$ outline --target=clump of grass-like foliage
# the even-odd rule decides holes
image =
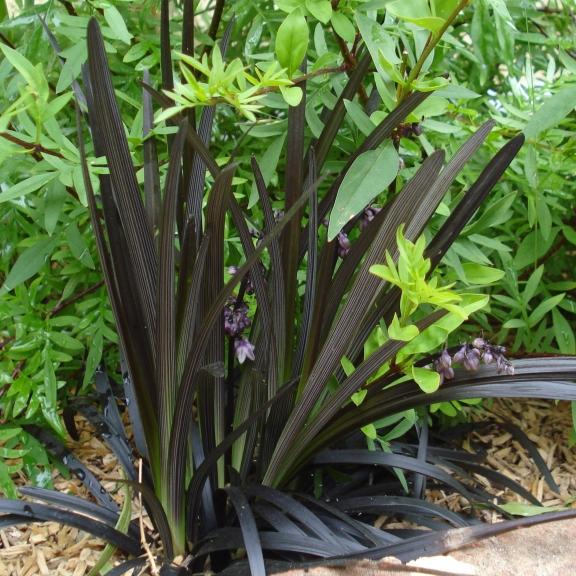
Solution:
[[[438,356],[448,337],[487,298],[442,286],[432,272],[512,161],[525,140],[521,134],[511,139],[489,162],[437,233],[426,243],[423,232],[452,183],[489,134],[493,123],[485,123],[447,162],[443,150],[429,154],[399,192],[390,194],[381,210],[369,207],[348,215],[342,230],[322,225],[340,199],[339,192],[354,163],[368,153],[388,147],[412,111],[431,93],[407,91],[397,108],[379,123],[335,174],[328,171],[325,163],[345,114],[344,100],[354,97],[368,68],[369,54],[365,53],[333,108],[325,111],[323,133],[310,143],[305,138],[305,81],[298,104],[289,108],[282,215],[276,214],[257,160],[250,161],[261,210],[263,235],[255,243],[245,210],[231,191],[237,163],[218,166],[209,149],[216,102],[203,108],[197,122],[189,109],[173,109],[171,99],[147,87],[144,125],[152,126],[151,96],[158,99],[175,131],[168,139],[169,163],[162,193],[154,137],[145,140],[144,195],[138,183],[116,99],[99,25],[90,21],[84,95],[94,154],[107,159],[109,173],[99,177],[99,193],[94,192],[85,150],[81,150],[92,222],[120,340],[124,388],[136,446],[130,445],[107,374],[101,370],[96,374],[97,403],[78,399],[73,406],[88,417],[119,458],[130,486],[140,492],[162,543],[165,574],[203,570],[209,557],[212,570],[234,569],[233,554],[243,547],[251,574],[317,558],[335,560],[396,555],[404,560],[449,549],[446,530],[458,526],[462,544],[533,519],[490,527],[422,500],[425,478],[460,492],[472,505],[495,506],[479,488],[461,481],[479,466],[474,459],[428,446],[425,418],[418,420],[416,410],[436,402],[485,397],[576,398],[576,360],[543,358],[515,362],[513,371],[504,361],[478,364],[495,350],[483,341],[453,352],[473,372],[454,370],[448,352]],[[138,532],[91,473],[46,432],[34,431],[85,483],[99,504],[39,489],[24,489],[23,493],[42,502],[0,501],[1,525],[51,519],[75,525],[138,557],[142,553]],[[439,530],[413,535],[374,528],[371,520],[384,511]],[[377,443],[372,431],[401,423],[419,431],[419,438],[409,444]],[[244,259],[226,282],[225,241],[228,224],[240,237]],[[163,20],[163,62],[170,64],[166,16]],[[114,574],[147,564],[144,556],[109,572]],[[506,484],[533,501],[519,486],[493,471],[491,479]],[[346,235],[361,217],[362,232],[352,244]],[[249,316],[245,294],[252,293],[256,311]],[[144,459],[142,481],[138,481],[137,459]],[[297,273],[306,259],[303,287]]]

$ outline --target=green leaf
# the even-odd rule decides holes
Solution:
[[[417,326],[411,324],[403,327],[401,327],[397,315],[395,315],[388,329],[388,333],[389,337],[393,340],[409,342],[415,338],[419,335],[419,331]]]
[[[13,481],[12,481],[8,466],[6,466],[3,462],[0,466],[0,491],[4,496],[14,500],[18,499],[20,495]]]
[[[95,371],[102,358],[103,346],[103,339],[101,326],[94,335],[92,341],[84,369],[82,389],[86,390],[92,380]]]
[[[48,84],[41,70],[37,68],[18,51],[11,48],[2,42],[0,48],[8,61],[15,68],[38,95],[41,100],[46,101],[48,97]]]
[[[145,57],[148,52],[149,48],[146,44],[141,43],[137,43],[132,46],[126,53],[123,58],[123,62],[126,63],[137,61]]]
[[[524,129],[524,133],[527,138],[535,139],[543,132],[559,124],[576,106],[576,87],[565,87],[547,100],[532,117]]]
[[[576,354],[576,338],[571,325],[559,311],[558,309],[552,309],[553,323],[553,328],[556,341],[559,349],[562,354],[567,354],[572,355]]]
[[[510,14],[506,5],[505,0],[486,0],[491,6],[495,13],[497,14],[504,20],[513,28],[515,28],[513,19]]]
[[[414,89],[420,92],[432,92],[444,88],[449,85],[449,80],[443,77],[436,77],[438,78],[424,79],[417,79],[412,82],[411,85]]]
[[[401,362],[401,358],[408,357],[415,354],[419,354],[431,352],[446,342],[448,335],[459,327],[465,319],[458,315],[449,313],[423,331],[413,340],[403,347],[397,358]],[[460,309],[463,310],[468,317],[476,311],[488,305],[489,297],[485,295],[475,294],[463,294],[461,303],[459,305]]]
[[[8,190],[0,194],[0,203],[23,197],[41,188],[58,176],[58,172],[48,172],[46,173],[38,174],[30,177],[9,188]]]
[[[57,382],[53,364],[50,358],[47,357],[44,364],[44,395],[48,406],[55,409],[57,402]]]
[[[277,4],[279,8],[285,12],[290,13],[296,9],[300,7],[304,7],[306,0],[276,0],[276,4]]]
[[[505,329],[513,329],[526,328],[527,326],[525,321],[521,319],[512,319],[507,321],[501,326]]]
[[[483,285],[495,283],[505,276],[505,272],[501,270],[479,264],[471,263],[464,263],[462,266],[467,280],[473,284]]]
[[[276,172],[280,156],[286,137],[286,133],[283,133],[272,141],[268,146],[258,163],[264,182],[265,186],[268,186],[273,176]],[[249,201],[248,208],[252,208],[258,201],[258,193],[255,181],[253,183]]]
[[[59,219],[63,205],[67,195],[64,185],[60,181],[55,179],[50,184],[47,188],[44,206],[44,226],[48,234],[51,236],[55,229]]]
[[[371,121],[369,116],[364,111],[362,107],[356,102],[344,99],[344,104],[347,111],[355,126],[366,136],[372,133],[376,125]]]
[[[381,63],[379,54],[382,53],[386,63],[391,67],[401,62],[400,58],[396,55],[396,45],[394,40],[385,26],[357,11],[355,17],[358,28],[367,47],[373,62],[381,75],[386,75]]]
[[[345,15],[340,12],[332,12],[331,22],[333,27],[338,36],[340,36],[344,40],[349,43],[353,43],[355,39],[356,33],[355,26]]]
[[[397,18],[429,30],[436,32],[442,27],[445,21],[443,18],[432,16],[430,10],[427,0],[396,0],[386,6],[387,12]]]
[[[357,406],[360,406],[364,400],[367,394],[367,390],[366,389],[362,389],[353,394],[351,397],[352,402]]]
[[[104,18],[117,38],[124,43],[129,45],[133,37],[128,30],[122,16],[116,7],[111,4],[104,9]]]
[[[22,433],[22,427],[10,427],[8,428],[4,428],[0,429],[0,443],[4,444],[6,442]]]
[[[75,351],[79,351],[84,349],[84,345],[78,339],[74,338],[63,332],[51,332],[49,335],[51,341],[58,346],[67,350]]]
[[[388,59],[380,49],[378,52],[378,61],[379,69],[384,71],[384,73],[388,76],[397,84],[402,86],[406,85],[404,79],[398,67],[396,66],[390,61]]]
[[[65,62],[61,70],[59,78],[56,87],[56,92],[59,93],[67,89],[80,74],[82,64],[86,63],[87,55],[87,47],[85,41],[82,41],[66,50],[61,52],[60,55],[66,58]]]
[[[412,365],[412,376],[415,381],[423,392],[428,393],[434,393],[440,386],[440,374],[434,371],[424,368],[420,368]]]
[[[544,316],[548,312],[554,308],[562,301],[566,294],[559,294],[545,300],[540,304],[536,308],[531,314],[528,319],[528,323],[530,327],[534,327]]]
[[[513,265],[516,270],[520,270],[525,267],[531,264],[546,254],[552,245],[559,229],[554,229],[546,240],[544,240],[539,230],[534,230],[524,237],[519,247],[513,262]]]
[[[22,457],[28,453],[28,449],[16,449],[12,448],[0,447],[0,458],[11,459],[16,459]]]
[[[290,106],[295,107],[299,105],[302,99],[303,95],[302,89],[299,87],[288,87],[280,86],[280,91],[286,103]]]
[[[517,502],[510,502],[499,506],[508,513],[513,515],[529,517],[556,511],[566,510],[566,507],[562,506],[539,506]]]
[[[95,265],[84,239],[75,223],[71,223],[68,227],[66,237],[72,253],[83,265],[91,269],[95,269]]]
[[[522,295],[522,299],[526,307],[536,292],[541,280],[544,271],[544,267],[545,266],[541,265],[533,272],[527,282]]]
[[[576,245],[576,230],[568,226],[564,226],[562,229],[563,234],[568,242],[569,242],[574,245]]]
[[[390,141],[379,149],[365,152],[356,158],[343,180],[338,191],[330,218],[328,233],[328,240],[333,240],[347,222],[359,213],[371,201],[386,189],[391,182],[395,179],[399,168],[399,157],[393,145]]]
[[[305,5],[309,12],[318,20],[324,24],[326,24],[329,22],[332,15],[332,5],[330,0],[306,0]]]
[[[452,14],[459,4],[459,0],[432,0],[431,4],[432,6],[434,16],[439,17],[445,20]]]
[[[353,363],[346,357],[342,357],[340,362],[343,369],[347,377],[348,377],[355,372],[355,367]]]
[[[23,251],[20,255],[6,278],[0,291],[0,295],[10,291],[17,286],[36,274],[44,265],[48,256],[50,255],[56,244],[56,240],[41,237],[37,243]]]
[[[309,31],[307,22],[301,10],[293,10],[286,18],[279,27],[276,38],[275,49],[278,60],[281,66],[287,70],[290,77],[297,71],[305,56],[307,51],[309,40]]]
[[[361,430],[370,440],[375,440],[377,437],[377,431],[374,425],[375,424],[369,424],[367,425],[362,427]]]

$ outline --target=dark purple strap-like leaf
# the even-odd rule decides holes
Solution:
[[[156,351],[157,349],[156,378],[159,385],[159,417],[161,449],[162,455],[166,456],[177,393],[178,383],[176,365],[177,344],[176,337],[176,304],[175,253],[174,238],[176,227],[176,212],[183,148],[188,128],[187,120],[182,120],[170,151],[170,160],[165,183],[159,234],[159,271],[156,302],[157,318]],[[165,473],[167,470],[166,459],[163,458]]]
[[[136,446],[143,456],[147,457],[147,445],[143,427],[139,426],[142,413],[146,420],[147,430],[153,433],[157,428],[154,404],[155,388],[150,381],[149,354],[150,339],[133,328],[142,320],[139,298],[125,298],[131,269],[128,261],[124,266],[125,251],[120,249],[111,254],[106,243],[106,236],[103,229],[90,177],[81,126],[82,121],[77,105],[76,110],[77,131],[83,178],[86,191],[91,220],[106,284],[119,335],[122,363],[127,356],[132,360],[132,369],[138,378],[138,384],[152,393],[142,393],[138,399],[141,406],[137,406],[131,378],[128,388],[124,377],[125,393],[131,418],[138,416],[133,422]],[[115,226],[111,211],[112,192],[109,176],[103,175],[100,179],[104,213],[109,211],[108,236],[111,242],[116,238],[116,246],[121,245],[123,237],[119,226]],[[94,109],[91,89],[88,81],[87,94],[90,109]],[[122,374],[130,374],[127,367],[122,369]],[[93,136],[98,139],[98,129]]]
[[[164,556],[169,563],[174,559],[174,553],[172,535],[167,517],[163,507],[153,490],[149,485],[135,481],[120,479],[114,480],[121,484],[126,484],[133,488],[135,491],[140,492],[144,501],[151,520],[161,539],[164,550]]]
[[[146,210],[151,227],[154,231],[158,229],[160,216],[159,211],[161,199],[160,193],[159,170],[157,149],[155,136],[151,134],[153,127],[154,120],[153,115],[152,99],[150,94],[147,90],[143,89],[142,93],[143,101],[143,128],[144,180],[144,189]],[[149,84],[150,80],[149,71],[145,70],[143,80],[144,84]]]
[[[133,288],[140,296],[146,321],[146,328],[151,339],[156,333],[156,313],[155,308],[158,271],[158,260],[151,228],[146,213],[137,181],[124,128],[116,100],[101,33],[97,21],[91,18],[88,28],[88,64],[94,105],[90,111],[90,119],[93,130],[97,129],[101,137],[110,172],[110,177],[120,218],[125,235],[135,277]],[[155,348],[150,351],[155,357]]]
[[[274,305],[272,311],[277,350],[275,355],[279,364],[274,368],[278,376],[271,383],[278,390],[279,377],[283,372],[283,361],[285,346],[285,335],[284,331],[285,321],[285,301],[286,297],[283,267],[279,240],[275,237],[269,246],[270,262],[270,271],[269,278],[271,294],[271,301]],[[273,229],[275,222],[270,196],[256,158],[252,156],[251,163],[264,221],[264,231],[267,235]],[[273,396],[271,389],[268,397]]]
[[[313,192],[310,196],[308,230],[309,232],[306,271],[306,280],[300,332],[298,338],[292,373],[293,377],[297,377],[302,371],[304,356],[309,335],[311,333],[312,315],[315,303],[315,299],[317,288],[316,282],[317,278],[318,244],[318,203],[317,194]],[[316,158],[314,148],[311,148],[308,157],[309,163],[307,181],[307,186],[311,187],[317,178],[317,173]]]
[[[195,521],[198,517],[199,505],[199,496],[206,481],[207,476],[220,458],[231,448],[235,441],[239,438],[278,401],[291,391],[296,383],[295,380],[285,385],[277,394],[276,396],[264,404],[251,414],[249,418],[239,425],[230,433],[226,437],[202,462],[195,472],[189,486],[186,499],[188,508],[187,513],[188,521],[190,529],[192,529]]]
[[[471,218],[513,160],[524,143],[525,139],[523,134],[519,134],[504,146],[489,163],[480,176],[448,218],[427,249],[426,254],[431,260],[433,268],[438,264],[448,249],[456,239],[464,227]]]
[[[286,213],[280,222],[276,224],[272,231],[263,238],[251,257],[247,258],[245,264],[241,266],[216,298],[211,308],[206,315],[197,339],[198,345],[188,358],[185,366],[180,388],[170,445],[170,460],[172,464],[170,476],[173,486],[171,491],[174,497],[172,507],[176,514],[176,520],[179,521],[183,512],[181,499],[174,496],[180,494],[183,489],[187,431],[189,426],[189,415],[195,393],[197,389],[197,373],[201,366],[209,335],[218,319],[221,318],[223,307],[235,288],[248,272],[259,260],[262,253],[281,232],[287,224],[298,212],[307,200],[311,190],[307,190]]]
[[[42,501],[70,511],[84,514],[91,516],[114,528],[118,522],[120,515],[118,511],[114,511],[101,506],[79,497],[53,490],[46,489],[38,487],[22,487],[18,489],[22,495]],[[128,530],[130,535],[137,540],[139,539],[139,529],[136,523],[131,523]]]
[[[320,565],[337,565],[343,561],[349,561],[353,559],[379,559],[388,556],[393,556],[405,562],[428,556],[433,556],[457,550],[483,539],[498,535],[519,528],[576,517],[576,509],[549,513],[536,516],[489,524],[483,524],[461,528],[429,533],[413,538],[408,539],[401,543],[370,549],[363,553],[343,555],[338,559],[332,559]],[[309,563],[307,567],[321,564]]]
[[[345,512],[362,513],[377,516],[383,514],[388,515],[392,514],[411,515],[416,517],[423,514],[429,516],[441,518],[449,522],[456,527],[468,526],[470,523],[460,515],[450,510],[443,506],[415,498],[396,496],[365,496],[339,500],[335,505]]]
[[[49,506],[48,505],[17,500],[2,499],[0,501],[0,514],[13,514],[15,519],[19,516],[25,516],[33,521],[42,522],[49,521],[68,525],[88,533],[96,537],[101,538],[120,549],[132,555],[138,555],[141,550],[139,541],[117,530],[113,527],[92,516]]]
[[[396,230],[400,224],[406,224],[406,235],[413,239],[421,230],[416,228],[416,222],[426,221],[434,212],[444,192],[431,184],[435,182],[443,161],[443,153],[437,152],[428,158],[396,198],[388,212],[387,217],[364,260],[351,290],[339,316],[334,322],[330,333],[309,374],[303,374],[299,390],[300,397],[279,440],[272,460],[264,478],[264,483],[275,483],[282,480],[283,475],[292,463],[288,455],[295,445],[293,440],[299,434],[326,386],[327,381],[339,365],[341,359],[346,353],[354,336],[373,301],[378,290],[382,289],[384,282],[369,271],[371,266],[381,261],[386,251],[394,252]]]
[[[449,474],[437,467],[427,463],[423,463],[414,458],[402,455],[380,452],[382,451],[372,451],[365,449],[346,449],[344,450],[330,450],[319,453],[314,459],[314,464],[341,464],[364,465],[376,465],[402,469],[407,471],[416,472],[444,483],[460,493],[473,503],[475,499],[471,492],[461,483],[454,478]]]
[[[259,516],[278,532],[283,533],[288,533],[296,535],[302,538],[307,538],[307,533],[294,522],[282,511],[274,506],[268,504],[260,503],[252,506],[255,515]]]
[[[274,505],[299,522],[302,527],[315,538],[318,538],[325,542],[336,545],[338,541],[336,536],[317,515],[294,498],[284,493],[265,486],[253,485],[245,488],[246,494],[266,501]]]
[[[81,481],[96,500],[104,507],[114,512],[118,512],[118,505],[96,477],[73,453],[68,450],[62,442],[49,431],[34,425],[25,425],[24,429],[35,438],[75,476]]]
[[[361,405],[342,411],[331,425],[329,430],[325,430],[323,441],[328,443],[339,437],[345,436],[365,425],[392,414],[398,413],[408,409],[440,402],[484,397],[489,398],[545,398],[563,400],[576,400],[576,357],[546,357],[514,361],[515,375],[497,374],[495,367],[483,366],[475,373],[457,371],[455,379],[445,381],[438,391],[431,393],[424,393],[414,381],[408,381],[384,390],[386,378],[372,382],[374,394],[369,394]]]
[[[181,49],[183,54],[189,55],[193,55],[194,51],[194,18],[195,14],[194,5],[194,0],[184,0],[183,5],[182,39]]]
[[[376,545],[384,545],[385,543],[396,542],[399,538],[382,530],[351,517],[343,511],[342,501],[336,500],[336,502],[329,502],[317,499],[307,495],[300,495],[300,498],[304,499],[314,506],[326,511],[329,515],[334,516],[344,523],[348,524],[359,536],[363,536],[366,541],[371,542]]]
[[[116,456],[128,478],[135,479],[136,473],[133,461],[131,449],[125,436],[121,433],[119,434],[109,423],[103,415],[92,406],[79,404],[78,410],[94,427],[97,435],[112,451]]]
[[[260,541],[258,528],[248,500],[244,494],[239,488],[233,487],[227,487],[226,491],[231,502],[235,510],[240,525],[243,541],[243,547],[245,548],[249,563],[252,576],[266,576],[262,546]]]
[[[169,0],[161,0],[161,7],[160,46],[161,59],[162,87],[166,90],[172,90],[174,86],[171,53],[170,30],[170,4]]]
[[[417,459],[422,462],[427,461],[429,438],[429,428],[428,426],[427,411],[417,425],[418,441]],[[415,473],[413,483],[413,493],[416,498],[423,499],[426,486],[426,480],[425,476]]]
[[[341,545],[335,545],[319,539],[310,537],[304,538],[291,534],[281,534],[276,532],[260,531],[260,538],[263,549],[277,551],[292,552],[329,559],[343,549]],[[200,544],[197,555],[199,557],[218,551],[227,550],[232,550],[242,547],[243,542],[241,533],[239,529],[227,528],[217,530],[209,534],[207,538]]]

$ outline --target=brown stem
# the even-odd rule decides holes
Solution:
[[[332,29],[340,50],[345,62],[348,75],[350,75],[356,66],[357,62],[354,55],[349,51],[344,40],[340,38],[332,26]],[[364,107],[368,101],[368,97],[364,87],[361,83],[358,89],[358,95],[361,103]]]
[[[3,33],[0,33],[0,38],[2,41],[4,43],[10,47],[14,49],[16,48],[13,42],[6,37]]]
[[[43,153],[61,158],[65,158],[61,153],[55,150],[49,149],[39,144],[28,142],[17,137],[7,132],[0,132],[0,137],[10,141],[28,150],[32,151],[33,155],[35,155],[38,160],[42,159],[36,155]]]
[[[77,14],[72,4],[72,3],[67,0],[58,0],[65,8],[68,14],[72,16],[77,16]]]
[[[104,284],[104,280],[100,280],[100,281],[93,285],[75,294],[69,298],[58,303],[53,309],[49,311],[47,316],[49,317],[53,316],[57,314],[63,309],[81,299],[85,296],[96,291],[98,289]]]

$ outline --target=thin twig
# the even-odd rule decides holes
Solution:
[[[349,51],[345,41],[338,35],[332,26],[333,31],[341,53],[344,59],[346,66],[345,70],[350,74],[357,64],[355,56]],[[358,89],[358,95],[361,102],[363,106],[367,103],[368,97],[364,87],[361,83]]]
[[[0,132],[0,137],[1,137],[7,140],[24,148],[33,152],[33,154],[46,154],[54,156],[61,158],[65,158],[62,154],[56,150],[46,148],[39,144],[28,142],[17,137],[7,132]]]
[[[16,48],[14,44],[11,40],[6,37],[4,33],[0,33],[0,38],[2,41],[4,43],[9,46],[9,47],[14,49]]]
[[[48,313],[48,318],[57,314],[63,309],[79,300],[85,296],[95,291],[99,288],[104,284],[104,279],[95,284],[75,294],[67,299],[60,302],[50,311]]]

